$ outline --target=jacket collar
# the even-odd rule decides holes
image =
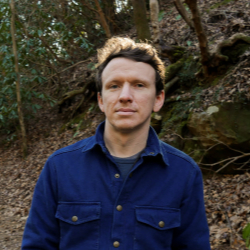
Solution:
[[[154,129],[150,126],[148,140],[147,138],[147,143],[146,147],[143,151],[141,156],[149,156],[154,157],[158,155],[160,155],[162,159],[166,165],[169,165],[169,163],[167,155],[163,148],[162,141],[159,140],[157,135]],[[87,140],[85,145],[82,151],[83,152],[90,150],[96,146],[97,145],[99,145],[104,153],[109,153],[107,147],[106,149],[105,143],[103,137],[105,125],[105,121],[104,121],[97,127],[95,135],[91,137]]]

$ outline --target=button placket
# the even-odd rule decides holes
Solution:
[[[112,237],[113,241],[113,246],[116,248],[121,247],[120,244],[122,243],[120,243],[123,239],[123,234],[122,234],[124,226],[124,217],[123,212],[122,212],[124,208],[118,200],[114,208],[113,221]]]
[[[124,215],[122,211],[124,210],[126,206],[122,206],[125,205],[128,198],[127,195],[128,197],[127,190],[124,194],[124,189],[126,189],[127,183],[127,179],[126,181],[124,180],[123,182],[121,174],[116,171],[117,172],[113,172],[113,186],[118,192],[115,203],[113,209],[113,224],[111,236],[113,247],[118,248],[124,248],[122,247],[121,247],[121,243],[124,239],[123,240],[124,234],[123,236],[124,220]],[[119,178],[117,178],[118,176],[119,174]]]

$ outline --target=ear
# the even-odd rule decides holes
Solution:
[[[98,103],[99,107],[102,112],[104,112],[103,102],[102,97],[100,92],[97,93]]]
[[[156,97],[155,103],[153,109],[154,112],[158,112],[160,110],[164,103],[165,97],[165,93],[163,89]]]

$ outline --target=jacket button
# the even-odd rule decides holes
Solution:
[[[72,219],[73,222],[75,222],[79,219],[78,218],[77,216],[73,216]]]
[[[120,205],[119,205],[115,208],[119,211],[122,211],[123,207]]]
[[[116,173],[115,176],[115,178],[120,178],[120,174]]]
[[[118,241],[114,241],[116,242],[113,242],[113,246],[116,247],[116,248],[120,246],[120,243]]]
[[[165,225],[164,221],[161,221],[158,223],[159,227],[163,228]]]

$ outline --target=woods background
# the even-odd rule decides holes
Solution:
[[[5,250],[19,249],[23,229],[28,213],[35,183],[48,156],[56,150],[93,134],[96,127],[104,118],[97,105],[95,82],[96,51],[112,36],[121,36],[152,43],[157,49],[166,67],[166,80],[165,85],[166,99],[163,109],[157,114],[152,114],[152,125],[162,140],[184,151],[196,160],[204,174],[206,209],[210,229],[212,249],[246,249],[245,244],[250,234],[249,229],[243,231],[249,221],[249,204],[250,131],[250,3],[246,0],[173,0],[123,0],[55,0],[51,1],[1,0],[0,5],[0,174],[1,195],[0,210],[2,219],[0,223],[0,242]]]

